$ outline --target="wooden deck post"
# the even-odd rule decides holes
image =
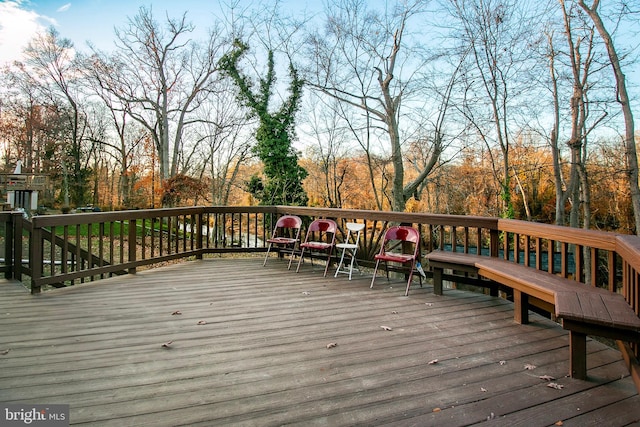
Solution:
[[[135,262],[137,259],[137,253],[136,255],[137,247],[137,235],[136,231],[137,225],[135,219],[129,219],[128,224],[128,262]],[[128,269],[128,274],[136,274],[136,267],[134,266]]]
[[[31,269],[32,278],[31,291],[32,294],[38,294],[41,290],[40,280],[42,276],[43,266],[43,254],[42,233],[42,229],[35,226],[31,232],[31,242],[29,254],[29,262]]]
[[[587,376],[586,347],[586,335],[582,333],[571,330],[570,333],[570,371],[569,373],[571,377],[582,380],[586,380]]]
[[[203,217],[205,213],[201,212],[196,215],[196,222],[195,229],[197,230],[196,239],[196,249],[200,252],[196,255],[196,259],[203,260],[203,255],[202,251],[203,247],[203,222],[204,224]],[[194,230],[192,225],[192,234],[193,236]]]
[[[513,289],[514,315],[514,321],[519,324],[529,324],[528,307],[528,295],[520,291],[521,290]]]
[[[15,236],[13,215],[8,215],[4,225],[5,235],[5,263],[8,267],[4,274],[5,279],[10,279],[14,278],[15,271],[16,267],[16,260],[14,254],[14,242]]]
[[[433,270],[433,279],[434,291],[433,291],[435,295],[443,295],[443,268],[437,267],[435,267],[431,270]]]
[[[494,257],[498,257],[499,249],[500,232],[498,230],[492,229],[490,231],[490,256]]]

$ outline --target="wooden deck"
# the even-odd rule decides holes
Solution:
[[[514,324],[512,303],[476,293],[448,289],[443,296],[433,296],[431,285],[413,287],[410,296],[405,298],[403,281],[387,283],[381,276],[373,290],[369,289],[370,276],[323,278],[321,268],[304,264],[299,274],[286,270],[286,263],[272,258],[264,269],[259,258],[240,259],[218,258],[183,263],[33,296],[16,283],[0,282],[0,402],[71,404],[71,424],[116,426],[239,425],[243,426],[314,425],[332,426],[377,425],[456,426],[487,422],[503,426],[549,426],[561,421],[564,426],[613,426],[640,425],[640,399],[617,350],[589,339],[589,381],[568,379],[568,334],[551,321],[533,314],[529,325]]]

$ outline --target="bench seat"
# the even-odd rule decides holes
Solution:
[[[528,323],[528,312],[531,304],[541,308],[562,321],[563,328],[570,331],[570,375],[575,378],[586,379],[586,336],[591,335],[629,342],[640,342],[640,319],[621,295],[617,294],[526,266],[498,258],[457,252],[434,251],[424,256],[433,272],[434,286],[434,293],[443,295],[443,270],[448,269],[476,274],[513,291],[514,319],[517,323]]]

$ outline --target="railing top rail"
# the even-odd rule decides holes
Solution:
[[[619,235],[616,239],[616,252],[637,271],[640,271],[640,237],[633,235]]]
[[[33,217],[33,222],[35,226],[39,227],[73,225],[114,221],[125,220],[133,220],[185,215],[195,215],[205,213],[276,213],[276,207],[272,206],[197,206],[193,207],[165,208],[155,209],[129,210],[106,212],[95,212],[68,214],[46,215]]]
[[[325,208],[318,208],[287,206],[277,206],[277,213],[347,218],[361,218],[370,220],[374,220],[396,222],[419,223],[438,225],[446,225],[476,227],[491,229],[497,229],[498,223],[496,218],[461,215],[432,214],[426,213],[413,213],[386,211],[349,209]]]
[[[0,209],[0,220],[5,221],[12,217],[13,216],[23,216],[24,214],[23,212],[15,211],[1,211]]]
[[[527,221],[508,219],[498,219],[498,227],[500,231],[511,232],[526,235],[534,236],[540,238],[597,248],[612,251],[616,251],[616,238],[620,235],[615,233],[596,230],[588,230],[577,228],[547,224],[536,223]]]
[[[181,215],[189,215],[202,213],[209,208],[201,207],[175,208],[152,209],[144,210],[131,210],[107,212],[96,212],[35,216],[31,219],[35,227],[55,226],[74,225],[115,221],[124,220],[133,220],[172,216]]]

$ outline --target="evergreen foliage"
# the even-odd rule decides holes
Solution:
[[[265,180],[255,175],[247,185],[247,190],[264,205],[307,205],[308,197],[301,183],[308,176],[307,171],[298,164],[298,155],[291,145],[295,137],[295,115],[299,108],[304,83],[293,65],[289,64],[290,84],[288,90],[290,94],[277,110],[271,111],[269,107],[276,81],[273,50],[268,52],[267,70],[265,78],[259,78],[259,86],[254,90],[251,80],[239,70],[238,63],[250,47],[240,40],[236,39],[233,44],[233,49],[220,59],[220,66],[224,73],[233,80],[238,89],[238,97],[241,103],[249,109],[250,114],[258,119],[259,124],[255,134],[256,144],[253,150],[263,163]]]

